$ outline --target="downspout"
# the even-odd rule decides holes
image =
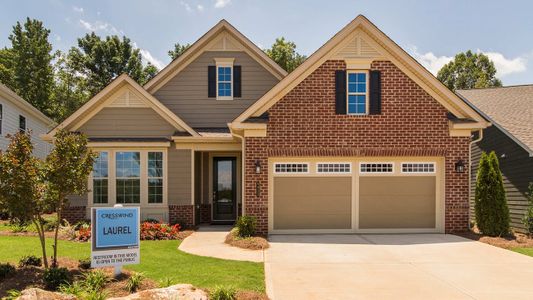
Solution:
[[[468,198],[469,204],[471,203],[472,185],[471,175],[472,169],[472,158],[471,160],[472,148],[473,144],[479,142],[483,139],[483,129],[478,130],[480,136],[476,139],[471,141],[469,145],[469,152],[468,163],[469,161],[468,178],[469,185],[468,194]],[[471,210],[469,207],[468,214],[468,225],[469,231],[471,228],[471,221],[470,223],[471,217]]]
[[[233,136],[241,140],[241,203],[242,207],[241,211],[241,215],[244,215],[245,209],[245,179],[244,181],[245,175],[245,161],[246,163],[245,154],[245,140],[243,135],[238,135],[240,134],[235,133],[231,127],[231,124],[228,124],[228,126],[232,135]],[[238,212],[237,215],[238,217]]]

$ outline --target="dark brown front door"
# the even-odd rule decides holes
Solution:
[[[236,158],[232,157],[215,157],[213,163],[213,222],[225,222],[232,223],[236,218]]]

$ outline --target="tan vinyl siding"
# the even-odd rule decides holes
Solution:
[[[471,198],[470,205],[471,220],[475,221],[475,206],[474,202],[476,181],[476,176],[481,155],[483,151],[488,153],[494,150],[499,158],[500,168],[502,172],[507,201],[510,213],[510,222],[512,227],[521,231],[524,229],[522,220],[527,208],[527,200],[526,195],[529,183],[533,181],[533,157],[529,157],[528,153],[500,130],[495,125],[484,130],[484,136],[482,140],[472,146]],[[505,153],[505,157],[501,156]]]
[[[82,195],[70,195],[67,197],[69,202],[69,205],[73,207],[74,206],[87,206],[88,204],[88,193],[86,193]]]
[[[179,150],[172,147],[168,149],[168,201],[169,205],[188,205],[192,204],[191,199],[192,194],[191,179],[191,150]]]
[[[101,110],[78,130],[86,134],[90,137],[168,137],[172,136],[176,129],[151,108],[114,108],[106,107]]]
[[[275,85],[278,81],[274,76],[245,52],[235,52],[209,51],[202,54],[155,93],[155,97],[192,127],[224,127]],[[208,84],[207,71],[209,65],[215,65],[215,58],[235,58],[234,65],[242,66],[242,97],[231,100],[218,100],[208,97]]]

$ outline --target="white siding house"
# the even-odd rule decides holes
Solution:
[[[42,140],[40,136],[46,133],[55,126],[55,122],[46,116],[30,104],[4,85],[0,83],[0,150],[4,151],[8,148],[9,140],[5,135],[14,134],[20,130],[31,130],[32,141],[34,145],[34,155],[40,158],[45,158],[50,151],[52,146],[51,144]]]

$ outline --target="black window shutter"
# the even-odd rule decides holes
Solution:
[[[380,71],[370,71],[370,79],[369,84],[370,92],[369,97],[370,95],[369,104],[369,114],[373,115],[376,114],[381,114],[381,78]]]
[[[216,97],[216,66],[208,66],[208,97]]]
[[[241,97],[241,66],[234,66],[233,69],[234,74],[233,75],[233,89],[234,97]]]
[[[346,84],[346,70],[336,70],[335,73],[335,114],[347,114],[347,107]]]

